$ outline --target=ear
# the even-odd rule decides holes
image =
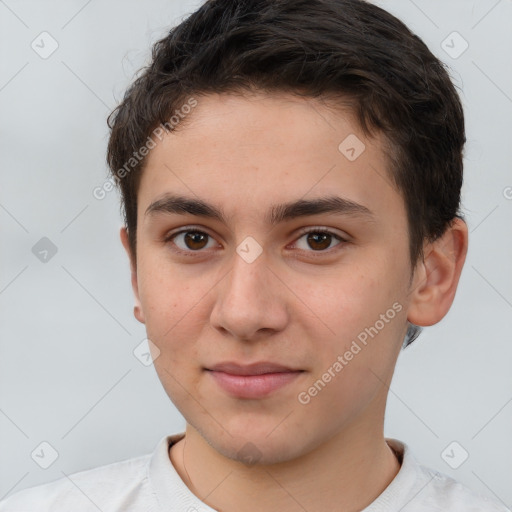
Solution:
[[[137,275],[136,262],[136,255],[132,254],[132,252],[129,243],[128,230],[124,225],[120,230],[120,235],[121,241],[129,258],[131,271],[131,282],[134,295],[135,298],[134,315],[137,320],[142,323],[145,323],[145,320],[139,295]]]
[[[468,231],[466,223],[461,219],[455,218],[450,226],[442,236],[434,242],[425,245],[423,261],[419,262],[415,269],[414,276],[409,292],[411,299],[407,319],[412,323],[419,326],[428,326],[438,323],[447,313],[452,305],[468,249]]]

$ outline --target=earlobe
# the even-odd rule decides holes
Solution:
[[[131,272],[131,282],[135,300],[134,313],[135,318],[141,323],[145,323],[145,320],[139,295],[138,284],[136,261],[136,255],[132,254],[131,248],[130,248],[128,232],[127,228],[124,225],[120,230],[120,236],[122,244],[126,252],[129,259]]]
[[[468,244],[468,231],[466,223],[462,219],[456,218],[441,237],[435,241],[425,245],[423,261],[417,264],[414,278],[409,292],[410,296],[410,303],[407,319],[412,323],[419,326],[427,326],[436,324],[447,314],[453,302],[467,252]]]

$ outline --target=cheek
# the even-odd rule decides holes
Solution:
[[[335,270],[335,276],[331,275],[313,279],[309,276],[304,278],[297,288],[297,293],[309,308],[312,318],[317,320],[327,335],[330,333],[334,339],[343,340],[349,335],[356,335],[375,315],[375,311],[379,310],[382,299],[380,292],[382,285],[379,279],[362,270],[347,267]]]
[[[303,401],[309,400],[308,404],[304,406],[310,415],[320,418],[328,416],[335,411],[336,421],[330,426],[335,430],[342,424],[362,412],[376,396],[381,396],[387,389],[386,383],[393,371],[397,350],[397,341],[404,321],[403,310],[381,280],[356,277],[339,281],[324,289],[324,294],[309,295],[315,302],[314,308],[330,330],[322,329],[328,334],[316,339],[316,344],[322,344],[322,348],[314,350],[314,368],[309,382],[301,389]],[[302,328],[309,329],[311,340],[315,329],[312,325],[321,325],[313,316],[309,325]]]
[[[152,278],[148,275],[141,294],[141,303],[144,311],[147,336],[159,349],[159,356],[153,363],[158,376],[167,394],[176,407],[180,410],[186,406],[191,394],[197,395],[197,383],[200,372],[197,366],[201,359],[196,340],[200,338],[201,322],[197,317],[201,310],[200,298],[204,293],[195,297],[191,297],[192,292],[186,287],[182,287],[180,280],[174,278],[168,282],[161,278]]]
[[[195,299],[197,303],[200,298],[200,294],[195,298],[191,280],[165,262],[154,259],[147,258],[142,261],[139,270],[139,278],[138,282],[140,302],[146,319],[146,326],[156,328],[160,331],[165,328],[170,329],[183,317],[191,310]]]
[[[210,305],[211,296],[207,293],[215,284],[215,279],[210,283],[206,276],[193,275],[191,270],[183,271],[176,267],[147,259],[140,271],[144,277],[139,284],[139,295],[144,316],[147,336],[159,348],[160,353],[155,365],[161,379],[173,386],[173,381],[166,371],[176,376],[182,375],[181,382],[185,377],[185,370],[202,361],[198,346],[204,328],[208,321],[208,309]],[[154,271],[155,267],[161,271]]]
[[[139,294],[141,305],[145,320],[145,325],[148,338],[155,343],[161,352],[159,359],[160,365],[164,359],[170,364],[169,358],[175,358],[183,345],[179,343],[180,337],[179,333],[187,321],[187,317],[193,314],[193,308],[184,300],[189,292],[183,289],[179,279],[169,279],[162,273],[158,273],[142,268],[140,274],[145,277],[139,280]]]
[[[307,298],[306,302],[316,314],[306,316],[308,324],[302,326],[309,331],[311,336],[315,336],[315,326],[321,330],[324,350],[316,355],[325,369],[317,368],[317,371],[323,371],[334,363],[339,355],[347,354],[348,366],[366,368],[383,369],[394,355],[396,344],[405,323],[405,307],[393,276],[391,265],[382,265],[380,269],[375,265],[364,268],[340,270],[336,278],[324,282],[322,286],[311,287],[304,281],[303,296]],[[320,331],[316,330],[317,338]]]

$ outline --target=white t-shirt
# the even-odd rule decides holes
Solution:
[[[99,512],[208,512],[216,512],[192,493],[180,477],[169,458],[169,446],[184,437],[182,433],[161,438],[153,453],[75,473],[51,482],[19,491],[0,502],[0,512]],[[399,472],[390,484],[376,500],[361,512],[483,512],[512,512],[502,504],[472,490],[448,476],[420,465],[413,456],[407,444],[391,438],[385,439],[402,461]]]

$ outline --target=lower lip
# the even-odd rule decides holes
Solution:
[[[219,371],[208,370],[208,371],[223,390],[239,398],[262,398],[287,385],[299,376],[302,372],[298,371],[288,372],[270,373],[258,375],[234,375]]]

